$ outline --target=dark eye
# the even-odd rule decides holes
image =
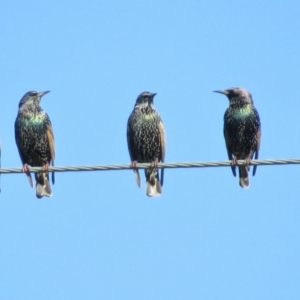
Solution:
[[[34,96],[38,93],[36,92],[32,92],[31,91],[30,96]]]

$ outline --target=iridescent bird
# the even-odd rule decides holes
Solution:
[[[50,119],[48,115],[40,106],[41,97],[48,93],[49,91],[42,92],[28,91],[22,98],[19,103],[19,108],[17,117],[15,123],[15,138],[20,157],[23,165],[22,171],[26,173],[31,187],[33,187],[33,183],[28,165],[35,167],[43,167],[43,172],[35,173],[36,185],[36,195],[38,199],[44,196],[51,197],[52,193],[49,181],[49,174],[48,172],[50,163],[54,164],[55,151],[54,136]],[[52,172],[52,182],[54,185],[54,172]]]
[[[236,169],[237,160],[245,160],[245,166],[238,166],[239,170],[239,183],[241,187],[245,188],[249,187],[249,180],[248,173],[250,160],[254,157],[258,160],[261,137],[261,124],[259,115],[257,110],[254,106],[251,93],[242,88],[237,87],[224,90],[218,90],[214,92],[223,94],[227,96],[229,100],[229,106],[226,111],[224,117],[224,134],[229,161],[232,160],[232,171],[235,177],[236,175]],[[253,171],[253,176],[255,175],[257,166],[254,166]]]
[[[128,148],[131,160],[131,166],[134,170],[136,180],[139,187],[141,186],[139,171],[135,168],[137,163],[152,163],[151,167],[145,170],[146,181],[147,183],[146,194],[149,196],[161,196],[164,176],[164,169],[161,169],[161,173],[160,176],[157,168],[158,162],[164,162],[166,145],[164,126],[160,116],[153,106],[153,99],[156,93],[144,92],[138,96],[133,110],[129,117],[127,125],[127,138]]]

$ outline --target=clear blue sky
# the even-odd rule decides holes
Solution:
[[[42,106],[50,115],[56,135],[56,166],[130,163],[126,139],[126,123],[138,94],[146,90],[157,93],[154,103],[164,122],[167,136],[166,162],[227,160],[223,132],[223,116],[228,104],[226,97],[211,91],[240,85],[251,92],[262,121],[262,139],[260,159],[300,157],[299,79],[300,61],[300,4],[296,1],[57,1],[2,1],[0,25],[1,59],[1,106],[0,129],[3,167],[22,167],[14,140],[14,123],[20,98],[29,90],[52,90],[42,100]],[[0,213],[0,281],[1,299],[209,299],[300,299],[300,227],[299,166],[261,166],[250,180],[250,189],[242,190],[228,168],[186,169],[166,170],[162,197],[153,199],[145,196],[145,184],[138,190],[132,171],[57,173],[53,197],[38,200],[23,174],[1,176]]]

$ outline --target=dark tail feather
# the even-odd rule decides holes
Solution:
[[[239,166],[239,185],[243,188],[247,188],[249,187],[249,183],[248,168],[247,166]]]
[[[147,183],[146,192],[147,196],[151,197],[154,196],[160,196],[162,193],[161,185],[157,174],[157,169],[152,168],[148,168],[150,169],[145,170],[146,179]]]
[[[41,173],[35,173],[36,185],[36,194],[37,198],[41,198],[44,196],[50,197],[52,196],[52,192],[51,187],[49,181],[49,175],[44,172],[39,172]]]

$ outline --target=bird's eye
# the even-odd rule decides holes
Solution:
[[[38,93],[35,92],[32,92],[31,91],[30,96],[34,96]]]

